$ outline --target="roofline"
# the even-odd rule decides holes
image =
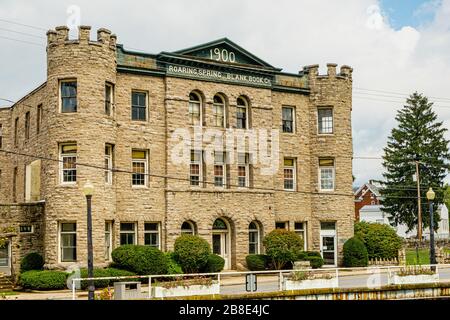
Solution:
[[[46,86],[47,82],[47,80],[27,94],[12,105],[10,106],[10,110],[11,109],[17,105],[21,103],[26,99],[41,89]]]

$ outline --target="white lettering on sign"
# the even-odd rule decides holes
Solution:
[[[230,62],[234,63],[235,61],[235,53],[231,51],[229,51],[225,49],[220,50],[220,48],[217,48],[217,47],[213,49],[210,49],[210,59],[213,60],[226,62]]]
[[[225,81],[232,82],[239,82],[243,83],[256,84],[266,86],[271,86],[271,79],[268,77],[239,74],[224,72],[219,71],[193,67],[179,66],[173,65],[169,65],[166,71],[170,74],[178,75],[191,76],[199,78],[205,78]]]

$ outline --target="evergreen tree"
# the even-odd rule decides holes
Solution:
[[[383,197],[382,204],[382,210],[392,215],[391,224],[396,225],[405,223],[410,231],[418,225],[417,191],[416,187],[417,183],[413,178],[416,172],[415,161],[419,161],[422,213],[422,224],[423,228],[429,227],[429,213],[426,193],[431,186],[436,194],[434,202],[435,208],[444,202],[444,194],[443,181],[447,173],[449,158],[448,142],[443,135],[448,130],[443,127],[443,123],[438,121],[436,115],[432,110],[432,105],[425,96],[416,92],[406,100],[406,105],[397,113],[396,120],[399,126],[393,129],[387,143],[388,147],[384,148],[383,165],[385,169],[384,178],[384,186],[380,191]],[[439,214],[434,210],[435,228],[440,220]]]

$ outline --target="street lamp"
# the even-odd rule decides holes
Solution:
[[[435,264],[436,264],[435,250],[434,241],[434,227],[433,206],[433,201],[435,197],[435,193],[432,189],[431,187],[430,187],[426,194],[427,198],[429,201],[430,221],[430,264],[434,265]]]
[[[86,197],[87,203],[87,240],[88,262],[88,278],[93,278],[93,252],[92,229],[92,206],[91,202],[94,191],[94,187],[92,183],[88,180],[83,187],[83,192]],[[94,280],[88,280],[88,300],[94,300]]]

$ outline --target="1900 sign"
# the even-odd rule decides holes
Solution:
[[[167,73],[173,75],[196,78],[207,80],[213,80],[222,81],[254,85],[269,87],[272,85],[272,81],[270,77],[241,74],[226,72],[193,67],[180,66],[174,65],[168,65],[167,69]]]

